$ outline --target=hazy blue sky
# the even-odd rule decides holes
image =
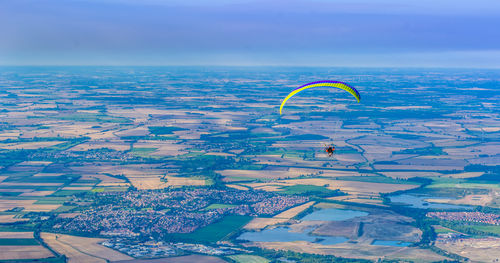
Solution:
[[[248,65],[370,66],[500,67],[500,0],[315,0],[309,1],[289,0],[285,1],[235,0],[168,1],[164,0],[0,0],[0,64],[7,65],[31,64],[72,65]]]

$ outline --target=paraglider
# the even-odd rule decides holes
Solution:
[[[280,105],[280,115],[282,114],[282,110],[286,102],[292,97],[298,93],[302,91],[310,88],[321,87],[329,87],[341,89],[346,91],[355,97],[355,98],[359,104],[361,98],[359,92],[353,87],[343,82],[327,80],[319,81],[309,83],[301,86],[295,89],[287,95]],[[335,147],[332,145],[328,145],[330,146],[325,145],[325,151],[329,157],[332,157],[335,151]]]
[[[333,154],[335,150],[335,147],[333,146],[327,146],[325,149],[325,150],[328,154],[330,158]]]
[[[353,87],[343,82],[337,81],[324,80],[322,81],[318,81],[309,83],[299,87],[294,90],[288,94],[282,102],[280,108],[280,115],[282,114],[282,110],[286,102],[292,97],[298,93],[302,91],[310,88],[321,87],[329,87],[338,88],[344,90],[348,92],[356,98],[357,102],[360,102],[360,95],[358,91]]]

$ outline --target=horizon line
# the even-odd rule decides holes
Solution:
[[[278,65],[274,64],[264,65],[266,64],[258,65],[238,65],[230,64],[226,65],[194,64],[170,64],[156,65],[134,64],[119,65],[115,64],[17,64],[19,65],[0,64],[0,67],[214,67],[253,68],[265,67],[282,68],[352,68],[381,69],[385,68],[389,69],[461,69],[468,70],[473,69],[480,70],[478,69],[487,70],[500,70],[500,66],[496,67],[474,67],[452,66],[381,66],[355,66],[351,65],[347,66],[331,65],[333,66],[319,65]]]

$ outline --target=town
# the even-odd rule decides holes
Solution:
[[[191,189],[178,189],[148,190],[121,192],[108,192],[95,194],[93,202],[88,208],[73,218],[57,218],[54,222],[53,229],[63,232],[80,233],[90,233],[111,236],[131,237],[142,236],[152,236],[165,238],[169,233],[189,233],[220,220],[227,215],[263,216],[270,216],[294,206],[307,202],[309,198],[304,196],[282,195],[261,191],[247,191],[232,189],[222,190],[210,188],[195,188]],[[74,203],[82,204],[83,198],[75,198]],[[218,206],[212,204],[224,204]]]
[[[477,212],[430,212],[426,214],[428,217],[437,218],[444,220],[461,221],[466,221],[471,222],[488,224],[495,225],[500,225],[500,215],[496,214]]]

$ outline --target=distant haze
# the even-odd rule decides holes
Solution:
[[[0,65],[239,65],[322,66],[469,67],[500,68],[500,0],[455,1],[447,0],[331,0],[302,1],[216,0],[210,1],[118,0],[0,0]]]

